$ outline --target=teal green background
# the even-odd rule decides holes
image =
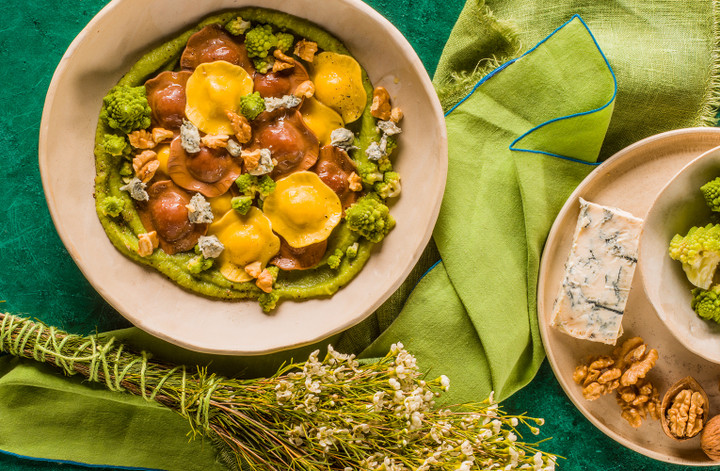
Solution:
[[[95,291],[84,278],[64,248],[54,228],[44,199],[37,162],[37,141],[44,98],[54,70],[68,45],[94,15],[107,3],[103,0],[40,0],[36,1],[4,0],[1,13],[3,18],[0,28],[0,142],[5,167],[0,179],[0,297],[2,310],[34,316],[72,332],[88,333],[130,326]],[[524,412],[547,420],[541,437],[553,437],[543,448],[568,458],[559,464],[566,470],[680,470],[693,468],[668,465],[652,460],[622,447],[595,429],[575,408],[565,395],[545,361],[535,380],[525,389],[502,404],[505,409],[514,413]],[[416,50],[432,76],[444,44],[465,0],[370,0],[368,2],[402,31]],[[84,470],[76,465],[35,462],[0,454],[0,470]]]

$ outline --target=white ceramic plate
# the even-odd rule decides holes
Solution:
[[[553,303],[560,287],[579,211],[578,198],[626,210],[638,217],[645,218],[658,193],[680,169],[707,150],[720,145],[720,128],[695,128],[669,132],[645,139],[621,151],[597,168],[578,186],[560,212],[551,230],[542,256],[538,290],[538,315],[541,334],[548,359],[559,382],[575,406],[599,429],[618,443],[652,458],[672,463],[696,466],[715,466],[700,449],[700,436],[680,442],[671,439],[663,433],[660,422],[648,418],[639,429],[634,429],[621,417],[613,393],[594,401],[587,401],[571,377],[575,368],[585,356],[611,353],[613,346],[576,339],[558,331],[550,326]],[[640,336],[659,353],[659,358],[649,377],[663,395],[671,384],[691,374],[703,387],[709,396],[711,416],[720,413],[720,396],[717,365],[698,356],[683,346],[658,318],[642,287],[641,273],[645,271],[641,252],[637,273],[634,278],[623,321],[624,333],[618,344],[633,336]]]
[[[115,0],[102,10],[75,39],[61,61],[49,87],[42,118],[39,149],[39,163],[48,206],[60,237],[82,272],[104,298],[135,325],[156,336],[190,349],[222,354],[260,354],[314,342],[361,321],[393,293],[414,266],[431,235],[443,194],[447,169],[447,140],[442,110],[425,69],[407,41],[387,20],[359,0],[325,0],[319,9],[317,0],[265,0],[262,5],[308,19],[339,37],[367,71],[373,84],[385,86],[405,115],[396,166],[403,179],[403,194],[390,210],[398,223],[354,281],[330,298],[297,302],[285,301],[270,315],[263,314],[256,302],[211,300],[183,290],[157,272],[138,265],[121,255],[110,243],[95,213],[93,194],[94,163],[93,150],[94,134],[102,97],[144,52],[217,11],[255,5],[252,0],[214,0],[199,2],[192,0]]]
[[[644,288],[658,315],[676,337],[687,349],[708,360],[720,364],[720,325],[700,318],[691,307],[693,285],[688,281],[680,262],[672,260],[668,255],[669,242],[675,234],[685,234],[693,226],[704,226],[710,223],[711,212],[705,202],[699,188],[710,180],[720,176],[720,148],[715,148],[695,159],[680,171],[661,191],[651,208],[646,219],[640,249]]]

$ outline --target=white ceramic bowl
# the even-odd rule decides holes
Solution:
[[[688,350],[712,362],[720,363],[720,325],[700,318],[691,307],[691,291],[694,287],[687,279],[680,262],[671,259],[668,254],[669,242],[675,234],[685,235],[692,226],[704,226],[710,223],[711,212],[707,206],[699,189],[704,183],[720,176],[720,146],[697,157],[672,178],[659,194],[647,215],[640,245],[639,268],[646,293],[659,317],[673,334]]]
[[[315,342],[361,321],[395,291],[417,261],[431,235],[443,194],[447,170],[447,145],[443,113],[427,73],[406,39],[384,18],[359,0],[324,0],[320,9],[316,0],[265,0],[262,5],[311,20],[340,38],[367,71],[373,84],[385,86],[405,115],[396,166],[403,179],[403,194],[390,210],[398,223],[354,281],[330,298],[300,302],[284,301],[272,315],[263,314],[256,302],[211,300],[183,290],[159,273],[139,265],[121,255],[110,243],[95,213],[93,194],[94,163],[93,150],[94,133],[103,96],[143,53],[213,13],[255,4],[250,0],[214,0],[199,2],[192,0],[115,0],[102,10],[76,38],[60,62],[49,88],[41,123],[39,162],[46,197],[53,220],[66,248],[89,281],[108,302],[133,323],[151,334],[190,349],[224,354],[258,354]]]

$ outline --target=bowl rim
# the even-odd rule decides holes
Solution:
[[[96,291],[117,311],[136,326],[154,336],[190,350],[218,354],[243,355],[260,355],[313,344],[356,325],[370,315],[398,289],[413,269],[430,240],[440,209],[446,183],[448,162],[447,134],[442,107],[426,69],[417,54],[402,33],[378,12],[360,0],[331,0],[347,8],[360,12],[368,17],[388,34],[388,40],[395,43],[412,67],[413,74],[417,75],[424,95],[430,99],[429,107],[432,111],[432,121],[437,123],[438,149],[441,156],[437,161],[434,172],[441,177],[438,192],[439,196],[426,212],[430,217],[430,222],[421,237],[421,244],[406,261],[393,283],[386,285],[385,290],[358,315],[349,318],[329,330],[325,330],[290,343],[262,348],[215,348],[186,339],[179,339],[146,325],[141,317],[124,311],[117,296],[92,279],[86,266],[81,262],[80,251],[73,243],[72,237],[65,228],[59,211],[51,197],[52,184],[47,169],[50,121],[50,116],[62,78],[68,68],[71,57],[103,20],[110,15],[123,3],[130,0],[113,0],[96,14],[72,41],[56,67],[47,91],[40,124],[38,150],[41,179],[45,197],[52,220],[64,246],[77,266]],[[202,14],[200,19],[223,11],[230,11],[258,5],[252,0],[239,0],[230,5],[219,6]],[[330,31],[342,41],[343,37]],[[153,46],[149,42],[146,51]]]

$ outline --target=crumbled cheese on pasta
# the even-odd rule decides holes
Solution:
[[[279,98],[270,97],[264,99],[265,103],[266,111],[271,112],[277,109],[282,108],[293,108],[298,106],[302,102],[301,98],[297,97],[293,95],[286,95]]]
[[[129,181],[126,185],[120,187],[120,191],[127,191],[134,200],[141,201],[149,201],[149,195],[146,190],[146,184],[136,177]]]
[[[189,154],[194,154],[199,152],[201,139],[198,128],[191,122],[187,120],[183,120],[180,130],[181,144],[183,149]]]
[[[383,120],[377,122],[377,128],[381,131],[386,135],[391,136],[399,134],[402,132],[401,128],[392,121],[381,121]]]
[[[248,172],[252,175],[259,176],[267,174],[271,172],[274,168],[274,163],[272,159],[271,150],[264,148],[260,150],[260,157],[257,166]]]
[[[242,149],[241,145],[236,141],[233,139],[229,139],[227,143],[227,145],[226,150],[234,157],[238,157],[241,155]]]
[[[224,245],[220,241],[214,234],[210,236],[200,236],[198,240],[198,246],[204,258],[208,259],[212,258],[216,258],[220,256],[224,249]]]
[[[353,147],[354,137],[355,137],[352,131],[346,128],[340,128],[336,129],[331,132],[331,145],[341,148],[347,151]]]
[[[369,160],[373,160],[376,161],[381,159],[385,154],[385,153],[378,142],[372,142],[366,150],[366,154]]]
[[[188,218],[190,222],[194,224],[211,223],[213,220],[213,215],[210,203],[206,201],[203,195],[196,193],[191,199],[189,204],[185,206],[188,208]]]

